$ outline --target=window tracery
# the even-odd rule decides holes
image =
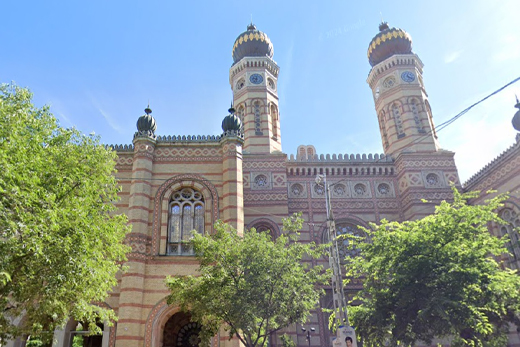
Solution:
[[[276,139],[278,138],[278,111],[276,105],[272,104],[270,108],[271,117],[272,135],[273,138]]]
[[[387,149],[389,146],[388,136],[387,135],[385,121],[385,112],[383,111],[382,110],[379,117],[380,121],[380,128],[382,136],[384,148]]]
[[[338,251],[341,264],[344,264],[347,257],[351,257],[359,255],[359,248],[354,247],[356,242],[360,242],[366,240],[366,234],[361,230],[357,224],[350,222],[338,222],[336,225],[336,234],[338,238]],[[325,243],[330,242],[328,232],[328,230],[325,230],[323,240]]]
[[[405,135],[401,118],[399,107],[395,102],[392,106],[392,112],[395,123],[398,136],[398,138],[404,137]]]
[[[501,226],[501,235],[509,235],[509,241],[506,245],[510,254],[510,262],[520,261],[520,240],[517,228],[520,228],[520,216],[517,211],[511,208],[506,208],[500,211],[499,215],[507,224]]]
[[[425,131],[423,126],[422,121],[419,116],[418,104],[416,99],[412,99],[410,103],[410,107],[413,114],[414,120],[419,133],[425,133]]]
[[[243,105],[241,105],[238,107],[237,114],[238,116],[241,121],[241,132],[244,133],[245,119],[244,120],[245,116],[244,118],[245,113],[245,109]]]
[[[258,135],[263,135],[263,133],[261,129],[261,124],[260,103],[259,101],[255,101],[254,104],[254,109],[255,129],[255,134]]]
[[[429,100],[425,100],[426,110],[428,117],[429,122],[435,139],[437,139],[438,138],[436,132],[433,120],[432,112],[431,107],[428,101]]]
[[[175,192],[172,196],[169,206],[168,248],[167,246],[167,253],[170,255],[193,255],[193,250],[189,242],[192,236],[192,231],[195,230],[200,233],[204,233],[204,200],[201,193],[191,188],[183,188],[182,190]]]

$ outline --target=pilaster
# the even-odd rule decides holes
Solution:
[[[145,287],[146,257],[149,246],[149,224],[153,163],[153,156],[155,148],[155,138],[148,136],[135,136],[134,141],[134,155],[128,213],[129,221],[132,225],[132,231],[127,236],[126,242],[133,248],[128,255],[128,260],[125,264],[128,270],[121,277],[119,307],[118,315],[119,319],[115,347],[141,347],[143,343],[143,327],[145,322],[141,318],[141,313],[143,306],[143,295]]]
[[[222,220],[237,229],[240,234],[244,229],[244,212],[243,189],[243,166],[242,149],[243,139],[234,135],[228,135],[224,134],[221,143],[223,151],[223,159],[222,184],[223,190],[222,205],[221,209],[222,213]]]
[[[440,151],[428,154],[407,153],[403,153],[398,156],[395,163],[398,185],[398,190],[401,201],[403,216],[404,220],[417,220],[432,214],[435,210],[435,206],[439,205],[444,200],[451,201],[453,198],[451,183],[460,189],[460,183],[454,159],[454,153],[448,151],[440,150]]]

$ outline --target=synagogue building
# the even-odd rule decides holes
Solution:
[[[269,230],[274,238],[281,234],[281,218],[300,211],[305,221],[301,235],[302,241],[327,242],[325,188],[315,182],[316,175],[324,175],[331,186],[331,203],[338,233],[359,233],[357,227],[382,220],[402,221],[422,218],[432,213],[436,204],[452,198],[450,183],[465,191],[472,190],[510,192],[512,196],[499,213],[510,224],[502,226],[491,226],[491,232],[497,235],[509,234],[516,246],[519,238],[512,228],[520,226],[520,136],[511,140],[511,146],[465,183],[459,181],[453,153],[438,141],[423,73],[423,62],[413,50],[411,37],[406,31],[383,24],[368,46],[367,84],[372,93],[384,154],[319,154],[313,145],[302,145],[287,152],[282,148],[284,130],[279,108],[278,79],[281,67],[274,61],[272,41],[252,23],[233,43],[229,82],[233,95],[233,106],[222,122],[222,134],[217,136],[163,134],[149,107],[137,121],[137,130],[130,144],[113,146],[117,154],[117,178],[122,187],[117,208],[128,216],[133,229],[127,238],[132,250],[126,263],[128,270],[118,279],[119,283],[104,304],[115,310],[120,319],[114,327],[105,327],[103,336],[88,338],[91,347],[188,347],[197,345],[199,326],[177,307],[167,305],[166,298],[169,292],[165,285],[165,276],[194,274],[198,266],[188,242],[191,230],[211,232],[214,223],[219,219],[242,231],[246,229]],[[286,330],[301,347],[331,346],[332,335],[327,328],[329,318],[318,308],[305,326],[315,328],[308,341],[300,326]],[[55,333],[57,347],[70,347],[77,323],[72,321],[63,330]],[[239,340],[230,340],[224,332],[211,340],[212,346],[239,347]],[[505,260],[518,269],[520,248],[511,246],[512,256]],[[327,293],[318,304],[320,308],[333,308],[331,290],[327,288]],[[520,336],[515,330],[510,337],[510,346],[520,346]],[[359,289],[359,283],[345,288],[347,295]],[[520,131],[520,109],[512,124]],[[281,346],[279,338],[272,335],[270,346]],[[320,259],[311,264],[328,266],[328,259]],[[473,202],[480,203],[484,196]]]

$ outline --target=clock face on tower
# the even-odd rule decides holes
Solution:
[[[257,73],[253,74],[252,74],[249,79],[250,79],[250,82],[254,84],[261,84],[263,81],[263,77],[259,74],[255,74]]]
[[[415,76],[413,72],[409,71],[406,71],[401,74],[401,78],[404,82],[408,82],[409,83],[414,81],[415,80]]]

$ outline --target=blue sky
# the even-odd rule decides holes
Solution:
[[[86,133],[95,132],[108,144],[131,143],[136,121],[149,101],[161,135],[198,135],[219,134],[221,121],[227,112],[232,95],[227,76],[232,63],[231,52],[235,38],[246,29],[252,15],[258,29],[267,33],[274,45],[274,58],[280,67],[279,86],[281,127],[283,152],[294,155],[299,144],[313,144],[319,154],[382,153],[382,147],[371,92],[366,82],[370,67],[366,55],[369,42],[377,33],[381,15],[389,24],[406,30],[413,37],[413,49],[425,64],[424,81],[436,124],[442,123],[487,94],[520,76],[520,38],[517,21],[520,5],[516,0],[490,1],[478,0],[421,2],[417,1],[220,1],[49,1],[10,1],[3,4],[2,47],[0,55],[0,82],[11,82],[32,89],[37,106],[48,104],[63,126],[74,126]],[[512,144],[516,133],[510,123],[514,113],[514,94],[520,94],[520,81],[481,105],[438,134],[442,148],[455,151],[461,179],[465,180]]]

